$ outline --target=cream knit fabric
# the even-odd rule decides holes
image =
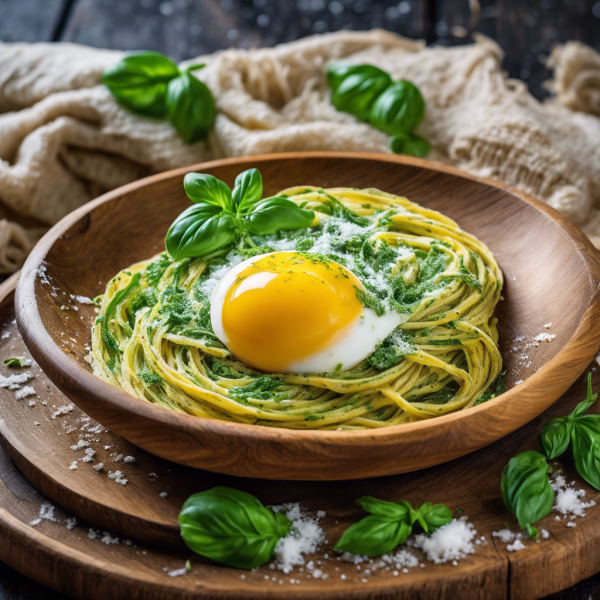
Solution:
[[[576,222],[600,246],[600,118],[600,55],[576,41],[556,49],[549,61],[557,76],[549,85],[556,94],[554,101],[541,104],[529,95],[524,83],[507,79],[501,68],[502,53],[497,44],[480,36],[474,44],[454,48],[430,47],[380,30],[365,33],[343,32],[312,37],[273,48],[247,51],[232,49],[201,58],[208,66],[196,74],[208,84],[216,99],[219,114],[209,143],[185,144],[170,125],[134,115],[120,107],[100,82],[103,69],[120,58],[122,53],[68,44],[0,44],[0,273],[16,271],[42,232],[69,212],[97,195],[148,174],[217,157],[301,150],[332,150],[388,152],[388,136],[331,107],[323,71],[331,61],[369,62],[389,71],[394,78],[406,78],[420,86],[427,103],[427,113],[418,131],[434,146],[430,157],[452,164],[477,175],[496,178],[542,199]]]

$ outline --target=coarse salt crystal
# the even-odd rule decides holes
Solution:
[[[109,471],[108,475],[109,479],[113,480],[117,483],[122,485],[126,485],[128,481],[127,479],[123,477],[123,473],[119,470],[115,471],[116,472]]]
[[[551,486],[556,493],[555,502],[553,509],[558,512],[564,515],[571,515],[574,517],[580,517],[585,516],[585,510],[596,505],[596,501],[584,502],[582,499],[586,494],[585,490],[581,489],[577,490],[572,487],[573,483],[568,485],[563,475],[557,474],[551,482]]]
[[[506,549],[510,552],[514,552],[522,550],[526,548],[526,546],[522,543],[520,539],[516,539],[513,544],[511,544],[507,545]]]
[[[414,543],[415,547],[420,548],[425,554],[428,560],[437,564],[441,564],[450,561],[464,558],[475,551],[473,540],[477,533],[473,525],[467,521],[466,516],[459,519],[455,519],[449,523],[439,528],[429,536],[422,534],[416,536]]]
[[[540,342],[544,341],[549,342],[555,339],[556,335],[555,334],[541,333],[535,337],[533,338],[535,342]]]
[[[15,392],[15,399],[20,400],[32,395],[36,395],[36,390],[31,386],[26,386]]]
[[[492,537],[498,537],[501,541],[506,543],[512,541],[516,536],[514,532],[507,528],[501,530],[492,532]]]
[[[274,554],[276,568],[286,573],[292,572],[294,566],[305,565],[305,555],[316,551],[321,542],[325,542],[325,533],[318,523],[318,519],[312,519],[303,512],[300,505],[296,504],[286,504],[272,507],[275,512],[283,512],[292,522],[292,527],[289,533],[277,543]]]
[[[53,420],[60,416],[67,414],[70,412],[72,412],[74,408],[73,404],[69,404],[58,408],[52,415]]]

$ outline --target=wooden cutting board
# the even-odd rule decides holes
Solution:
[[[32,578],[73,597],[88,600],[125,597],[147,600],[190,598],[255,598],[366,599],[410,598],[431,599],[534,599],[564,589],[600,570],[600,505],[592,508],[570,528],[553,513],[539,523],[551,536],[538,542],[523,539],[526,549],[508,553],[506,545],[491,535],[507,523],[516,531],[517,525],[502,505],[499,486],[501,469],[513,454],[536,446],[540,427],[550,418],[569,412],[586,392],[583,377],[547,412],[515,433],[478,452],[438,467],[400,476],[358,481],[308,483],[237,479],[190,469],[161,460],[135,447],[96,424],[68,401],[35,365],[28,370],[0,367],[3,376],[29,371],[36,376],[24,385],[32,385],[37,394],[17,401],[14,390],[0,389],[0,514],[0,559]],[[177,521],[179,509],[188,495],[218,485],[230,485],[254,494],[267,505],[298,501],[309,514],[326,511],[321,523],[329,541],[307,560],[317,561],[325,579],[316,578],[297,566],[289,575],[265,565],[253,573],[214,565],[190,554],[179,540]],[[454,509],[457,517],[462,510],[484,540],[470,556],[456,563],[432,564],[411,548],[424,566],[401,570],[377,568],[378,561],[357,566],[340,560],[330,549],[345,527],[363,516],[353,500],[366,494],[389,500],[405,499],[416,505],[424,501],[443,502]],[[13,320],[14,277],[0,287],[0,362],[10,356],[29,356]],[[586,491],[586,499],[600,503],[600,495],[579,479],[569,461],[563,467],[568,478]],[[57,506],[51,519],[36,523],[45,498]],[[173,577],[169,573],[183,568],[187,559],[192,558],[192,572]],[[76,515],[78,524],[68,529],[70,515]],[[600,373],[593,374],[596,387],[600,387]],[[102,543],[117,537],[121,543]],[[86,449],[92,458],[85,463]]]

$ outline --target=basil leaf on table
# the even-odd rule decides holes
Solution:
[[[233,207],[232,194],[228,186],[222,181],[212,175],[196,173],[187,173],[184,178],[184,189],[189,199],[194,203],[205,203],[220,207],[225,210],[231,212]]]
[[[393,137],[390,140],[390,148],[394,153],[403,155],[412,156],[420,158],[425,158],[429,154],[430,146],[428,142],[423,138],[415,134],[401,134]]]
[[[355,65],[351,66],[333,65],[329,67],[327,76],[329,84],[332,89],[331,102],[338,110],[352,114],[361,120],[368,122],[371,108],[380,95],[392,82],[391,77],[386,72],[371,65]]]
[[[572,437],[572,451],[577,471],[586,481],[596,489],[600,491],[600,415],[586,415],[578,418],[573,424]]]
[[[544,456],[536,451],[530,450],[521,453],[510,459],[502,471],[501,488],[504,503],[508,510],[516,517],[521,528],[526,529],[531,538],[536,538],[538,533],[533,524],[550,513],[554,500],[554,494],[548,478],[549,467]]]
[[[412,531],[414,522],[419,522],[425,533],[429,533],[451,521],[452,517],[450,509],[441,504],[433,505],[428,502],[424,503],[416,510],[406,501],[390,502],[367,496],[356,499],[356,504],[371,514],[346,529],[333,549],[361,555],[377,556],[391,552],[399,545],[405,542]]]
[[[103,82],[119,102],[132,111],[154,117],[164,117],[166,113],[166,107],[165,96],[168,83],[180,73],[176,64],[165,56],[157,52],[144,51],[127,54],[122,60],[106,69],[103,74]]]
[[[377,556],[391,552],[399,545],[405,542],[413,529],[409,519],[394,520],[376,515],[369,515],[346,529],[338,542],[334,545],[334,550],[349,552],[354,554],[370,556]]]
[[[270,559],[278,541],[289,533],[292,523],[283,514],[274,512],[262,504],[252,495],[228,487],[215,487],[210,490],[192,495],[184,504],[179,516],[181,535],[185,543],[196,553],[220,563],[233,567],[250,569],[260,566]]]
[[[394,502],[385,501],[369,496],[364,496],[356,500],[355,503],[365,511],[373,515],[391,519],[401,520],[406,518],[412,510],[410,504],[404,501]]]
[[[428,502],[424,502],[416,511],[426,524],[425,527],[421,521],[420,521],[423,528],[426,533],[430,533],[452,521],[452,512],[448,507],[442,504],[436,504],[434,505]]]
[[[203,203],[191,206],[182,213],[173,223],[169,229],[165,240],[166,250],[173,259],[178,260],[183,258],[206,255],[232,242],[236,236],[236,224],[232,215],[222,211],[218,206]]]
[[[572,424],[568,417],[561,417],[549,421],[543,428],[540,434],[539,441],[541,448],[549,460],[557,457],[564,453],[568,447],[571,435]]]
[[[10,368],[20,368],[27,367],[31,366],[32,362],[30,359],[26,359],[22,357],[11,357],[3,361],[5,365]]]
[[[423,119],[425,111],[425,103],[420,91],[414,84],[405,80],[401,80],[393,84],[383,91],[371,107],[369,121],[373,126],[391,135],[398,135],[410,133]]]
[[[600,414],[584,414],[597,400],[598,394],[592,392],[591,373],[588,373],[586,398],[580,403],[575,408],[568,416],[556,418],[548,422],[543,428],[540,434],[540,445],[549,459],[559,456],[567,450],[570,441],[573,456],[578,473],[591,485],[596,489],[600,491]]]
[[[259,235],[268,235],[281,231],[294,230],[309,227],[314,219],[314,212],[309,210],[302,209],[293,202],[283,197],[273,197],[261,201],[256,204],[248,214],[243,217],[242,223],[243,227],[251,233]]]
[[[260,173],[256,168],[245,171],[236,177],[232,194],[233,200],[233,204],[237,213],[242,214],[249,210],[252,205],[258,202],[261,198],[263,190],[262,177]]]
[[[171,80],[167,86],[166,97],[166,106],[168,118],[182,137],[188,143],[193,143],[206,138],[214,123],[216,110],[212,94],[205,84],[192,75],[186,72]]]

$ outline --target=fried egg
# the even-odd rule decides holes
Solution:
[[[271,373],[291,372],[300,373],[319,373],[351,369],[371,354],[379,343],[393,332],[409,316],[390,311],[379,317],[374,310],[362,306],[356,292],[364,287],[354,273],[334,261],[322,260],[294,252],[273,252],[248,259],[230,269],[215,287],[211,299],[211,322],[215,334],[238,359],[256,369]]]

